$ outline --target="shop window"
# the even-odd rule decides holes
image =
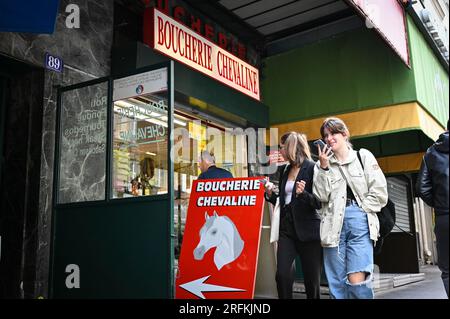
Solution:
[[[147,72],[114,81],[113,106],[113,152],[112,175],[112,198],[118,198],[159,195],[168,193],[168,140],[169,136],[168,123],[167,76],[166,69]]]
[[[59,142],[59,150],[60,158],[59,165],[58,204],[86,201],[105,200],[106,148],[106,130],[108,81],[80,88],[62,92],[61,97],[61,132]]]

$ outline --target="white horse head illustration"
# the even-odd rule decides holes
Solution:
[[[244,247],[244,243],[236,227],[230,218],[226,216],[220,216],[214,211],[213,216],[209,216],[205,211],[205,222],[199,232],[200,240],[193,252],[195,260],[202,260],[207,251],[213,247],[217,247],[214,256],[214,260],[216,267],[220,270],[225,265],[232,262],[239,257]]]

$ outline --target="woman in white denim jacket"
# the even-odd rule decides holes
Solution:
[[[327,143],[323,150],[318,146],[319,160],[315,165],[313,192],[323,204],[319,212],[322,218],[320,230],[320,234],[324,256],[324,265],[332,299],[373,299],[372,279],[373,269],[373,248],[378,238],[379,230],[379,222],[376,214],[386,205],[388,196],[386,179],[371,151],[360,149],[361,159],[364,165],[364,170],[358,159],[357,153],[349,142],[350,133],[344,122],[337,118],[327,118],[323,123],[320,130],[323,140]]]

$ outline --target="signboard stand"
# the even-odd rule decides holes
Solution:
[[[255,296],[256,299],[277,299],[278,296],[275,278],[276,270],[276,242],[272,244],[270,243],[271,223],[270,203],[266,201],[264,205],[263,218],[260,241],[258,259],[256,279]]]
[[[261,228],[264,199],[264,188],[257,177],[245,178],[198,180],[193,182],[179,263],[179,276],[176,281],[176,298],[181,299],[199,298],[204,299],[250,299],[254,298],[256,273],[261,233]]]

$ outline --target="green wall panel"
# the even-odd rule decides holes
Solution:
[[[427,111],[433,115],[445,128],[449,115],[449,79],[447,71],[441,65],[421,33],[415,25],[411,18],[408,18],[408,26],[412,59],[412,66],[414,70],[418,101],[423,105]]]
[[[135,201],[126,200],[94,205],[77,205],[72,207],[56,208],[55,213],[54,254],[52,269],[52,298],[171,298],[172,280],[172,268],[170,259],[171,249],[169,228],[170,218],[169,200]],[[66,277],[70,274],[65,273],[67,264],[77,264],[80,269],[80,288],[68,289],[65,284]]]
[[[416,100],[413,72],[395,55],[373,31],[365,28],[350,31],[328,39],[278,55],[270,57],[265,60],[262,85],[263,101],[270,109],[269,117],[272,124],[289,122],[331,114],[335,114],[381,106],[408,102]]]

